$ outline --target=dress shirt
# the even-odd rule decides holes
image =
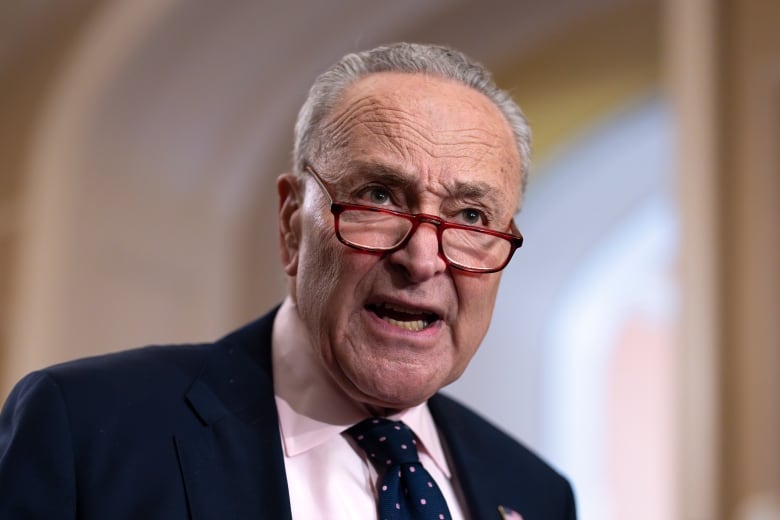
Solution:
[[[363,520],[377,516],[377,472],[363,452],[344,431],[370,415],[364,407],[350,399],[332,380],[312,347],[303,323],[292,300],[288,297],[283,303],[274,321],[272,340],[274,387],[293,519],[331,518]],[[420,460],[437,482],[448,504],[453,520],[464,519],[462,503],[457,497],[455,484],[428,406],[424,403],[389,417],[394,420],[403,420],[417,436]]]

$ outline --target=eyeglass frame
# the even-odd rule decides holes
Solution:
[[[504,269],[510,262],[516,250],[522,246],[524,240],[513,219],[510,223],[510,229],[511,233],[507,233],[480,227],[450,222],[433,215],[422,213],[410,213],[372,206],[335,201],[322,178],[310,164],[306,164],[303,169],[311,175],[329,200],[329,208],[334,217],[334,227],[336,235],[340,242],[349,247],[359,251],[371,254],[381,254],[392,253],[405,247],[420,225],[426,223],[434,225],[437,233],[438,253],[448,266],[461,271],[477,274],[485,274],[498,272]],[[341,234],[339,226],[340,215],[347,210],[367,211],[391,215],[405,219],[411,222],[411,227],[401,241],[397,244],[389,248],[363,246],[346,240]],[[495,268],[478,268],[462,265],[452,260],[445,254],[443,244],[443,232],[447,229],[460,229],[494,236],[508,241],[511,247],[503,263]]]

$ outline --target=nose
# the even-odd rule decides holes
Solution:
[[[421,222],[403,247],[393,252],[390,256],[390,262],[403,268],[408,279],[416,284],[428,279],[445,270],[447,266],[446,262],[440,254],[436,224],[429,222]]]

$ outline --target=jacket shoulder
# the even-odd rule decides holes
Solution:
[[[16,384],[0,413],[0,489],[7,491],[14,500],[0,500],[0,518],[72,518],[78,509],[85,518],[111,518],[127,514],[128,507],[152,507],[156,518],[181,518],[189,508],[182,479],[186,468],[197,483],[201,466],[183,466],[181,456],[186,455],[189,462],[234,452],[235,439],[253,438],[264,422],[231,415],[232,410],[256,410],[262,393],[268,402],[254,416],[273,412],[273,394],[266,391],[270,375],[260,365],[270,356],[268,347],[272,319],[266,316],[213,343],[150,346],[62,363],[29,374]],[[232,447],[224,453],[210,447],[216,430],[225,435],[222,446]],[[257,469],[265,459],[260,456],[250,468]],[[247,459],[249,451],[242,447],[237,453]],[[268,420],[269,430],[278,432]],[[132,509],[141,517],[143,509]]]
[[[114,389],[126,395],[130,390],[142,393],[145,386],[158,391],[167,388],[174,388],[184,391],[189,384],[206,369],[208,363],[219,363],[220,358],[232,356],[237,350],[240,356],[254,360],[264,359],[265,355],[262,345],[269,341],[275,310],[268,314],[248,324],[213,342],[163,345],[152,345],[83,358],[54,365],[38,371],[38,375],[45,375],[56,383],[71,390],[86,387],[91,391],[110,391]]]

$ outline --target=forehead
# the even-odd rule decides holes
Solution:
[[[339,101],[324,122],[322,129],[328,153],[329,171],[343,171],[350,164],[380,163],[413,174],[423,183],[462,183],[471,182],[490,185],[516,200],[519,194],[520,178],[520,161],[511,128],[498,108],[483,94],[452,80],[419,74],[391,73],[376,73],[362,78],[347,88]]]

